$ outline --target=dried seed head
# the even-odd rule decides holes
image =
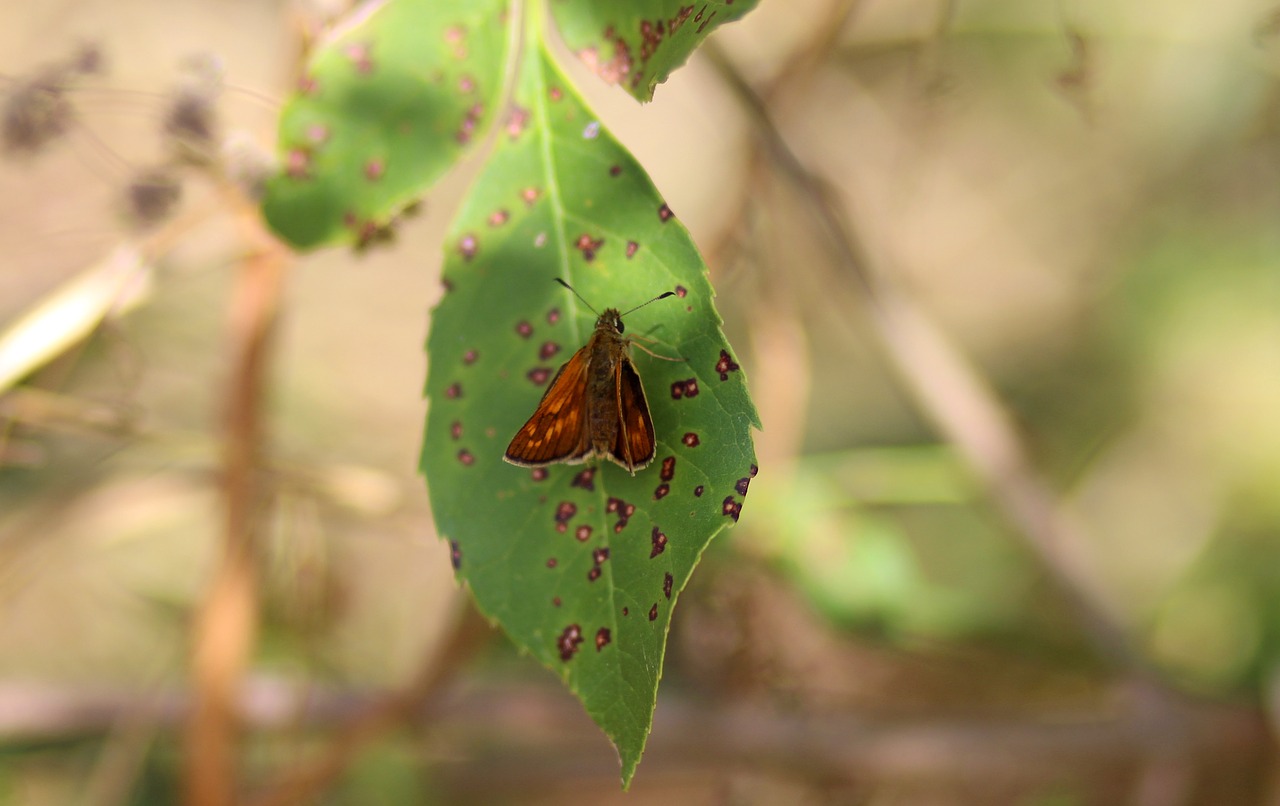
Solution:
[[[37,153],[65,133],[70,127],[74,113],[70,102],[66,95],[65,76],[62,70],[46,70],[32,79],[16,81],[4,101],[0,134],[0,143],[6,153],[29,155]]]
[[[195,56],[188,59],[183,69],[185,74],[165,113],[163,131],[170,139],[172,149],[179,160],[199,165],[207,165],[214,162],[217,152],[215,144],[218,134],[218,124],[215,105],[222,91],[222,65],[215,56]]]
[[[128,185],[126,191],[126,201],[130,218],[142,229],[159,223],[170,216],[181,198],[181,184],[171,168],[148,168],[139,173]]]
[[[169,140],[171,150],[179,161],[196,165],[208,165],[214,162],[217,151],[215,143],[217,132],[217,122],[213,96],[192,88],[184,88],[177,93],[166,111],[163,129]]]
[[[105,72],[105,56],[100,44],[95,42],[83,42],[72,55],[70,65],[71,69],[83,75],[97,75]]]

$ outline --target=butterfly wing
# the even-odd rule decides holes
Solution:
[[[617,363],[617,378],[619,427],[610,458],[633,472],[646,466],[653,460],[656,452],[655,433],[640,377],[630,357],[623,355]]]
[[[540,466],[558,462],[581,463],[590,448],[586,414],[587,408],[588,351],[584,348],[579,350],[560,369],[530,418],[512,439],[504,455],[505,461],[522,466]]]

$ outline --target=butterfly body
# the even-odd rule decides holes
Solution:
[[[611,307],[597,318],[594,331],[588,341],[561,367],[532,415],[511,441],[504,455],[505,460],[515,465],[535,467],[558,463],[578,464],[597,457],[611,460],[633,473],[651,463],[657,450],[654,429],[641,381],[630,355],[630,340],[623,336],[622,314]]]
[[[620,317],[615,309],[607,309],[597,322],[595,331],[584,349],[588,350],[588,407],[586,432],[590,439],[592,455],[608,456],[616,444],[620,428],[621,400],[618,390],[618,375],[627,371],[636,374],[629,355],[629,341],[622,337]],[[624,457],[624,467],[627,459],[646,462],[653,457]],[[645,404],[646,421],[648,415],[647,404],[642,398],[641,402]]]

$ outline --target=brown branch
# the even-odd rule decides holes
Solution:
[[[646,755],[645,780],[658,780],[690,770],[747,769],[840,783],[945,782],[1057,782],[1095,776],[1119,777],[1138,790],[1147,785],[1143,768],[1165,742],[1165,723],[1133,699],[1102,711],[1062,714],[947,717],[874,717],[845,712],[805,713],[752,704],[731,705],[680,696],[664,698],[657,711]],[[578,703],[554,685],[521,685],[466,685],[428,701],[400,701],[395,723],[428,720],[432,735],[449,746],[451,760],[436,769],[474,799],[488,792],[514,796],[564,787],[566,782],[596,779],[616,788],[617,760]],[[141,719],[164,729],[180,723],[191,704],[181,691],[145,694],[72,687],[0,685],[0,737],[70,737],[106,731],[126,719]],[[1264,713],[1255,708],[1218,703],[1177,704],[1193,738],[1185,747],[1183,774],[1263,778],[1275,750]],[[388,711],[391,703],[380,695],[250,679],[236,705],[256,730],[326,729],[355,715],[357,723]],[[318,788],[297,789],[291,784],[256,803],[313,802]]]
[[[817,68],[828,60],[840,44],[844,30],[862,6],[863,0],[835,0],[822,11],[823,18],[811,26],[808,39],[793,48],[761,94],[766,103],[784,102],[798,93],[794,90],[809,80]],[[740,238],[741,227],[726,226],[703,250],[711,271],[733,264],[744,248]],[[759,185],[768,167],[758,149],[750,149],[745,159],[746,188]],[[725,217],[725,221],[743,221],[757,200],[751,193],[738,193],[730,200],[735,208]]]
[[[863,0],[834,0],[818,12],[825,17],[811,27],[808,39],[793,49],[761,94],[770,103],[784,99],[798,87],[810,82],[813,76],[839,46],[852,19],[862,8]]]
[[[194,705],[185,735],[184,781],[186,802],[192,806],[227,806],[235,802],[239,688],[252,651],[257,624],[258,596],[256,530],[260,496],[257,474],[263,432],[261,417],[267,366],[289,252],[264,230],[254,208],[240,200],[240,228],[252,250],[239,266],[230,308],[231,373],[225,405],[226,429],[222,476],[224,507],[222,554],[195,622],[191,664],[194,689]]]
[[[1085,542],[1077,524],[1061,513],[1050,490],[1032,466],[1016,432],[994,392],[913,300],[877,273],[842,210],[836,193],[792,151],[776,126],[765,103],[713,41],[705,47],[710,60],[748,114],[762,148],[783,177],[797,188],[798,194],[840,273],[825,285],[829,301],[863,308],[895,370],[913,394],[922,412],[967,461],[1004,517],[1012,524],[1056,584],[1100,654],[1129,673],[1162,689],[1143,656],[1136,650],[1077,555]],[[846,290],[851,279],[857,293]]]

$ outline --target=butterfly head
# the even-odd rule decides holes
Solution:
[[[624,325],[622,321],[621,315],[617,309],[609,308],[604,311],[598,318],[596,322],[596,328],[614,331],[620,334],[624,332]]]

